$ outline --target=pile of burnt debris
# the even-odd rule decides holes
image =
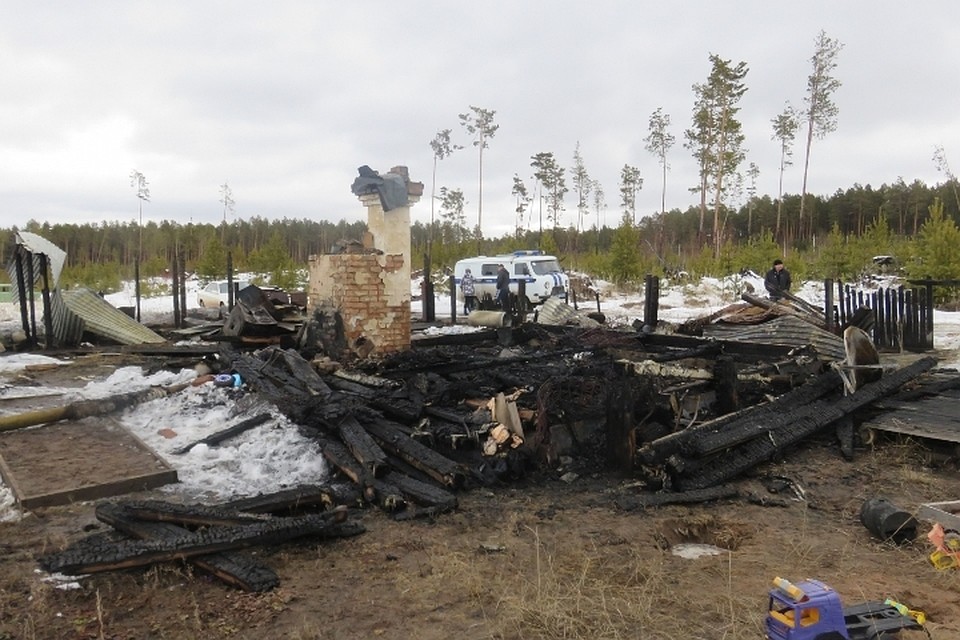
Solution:
[[[256,352],[221,349],[221,368],[239,374],[248,386],[268,399],[306,434],[317,440],[328,462],[354,487],[345,506],[375,503],[398,518],[429,516],[457,507],[457,491],[516,480],[533,471],[585,474],[611,471],[641,479],[646,503],[712,499],[716,490],[809,437],[833,427],[844,455],[853,455],[859,411],[911,384],[958,385],[960,377],[922,378],[937,362],[928,356],[895,370],[869,369],[870,378],[854,363],[820,353],[815,346],[771,343],[527,323],[520,326],[416,341],[412,350],[358,362],[348,369],[322,356],[308,360],[298,351],[273,346]]]
[[[330,487],[304,487],[211,507],[136,502],[100,505],[96,517],[114,527],[118,533],[97,534],[43,560],[47,569],[75,573],[130,567],[182,557],[232,584],[257,591],[275,585],[273,572],[235,550],[305,536],[326,538],[360,533],[363,526],[345,519],[354,509],[375,504],[396,519],[430,517],[457,508],[459,491],[517,481],[532,474],[579,475],[612,472],[637,479],[639,489],[613,498],[621,509],[643,508],[660,504],[705,501],[738,494],[735,479],[761,464],[782,455],[803,440],[833,429],[845,455],[853,455],[859,412],[902,391],[915,395],[960,386],[960,375],[929,374],[937,361],[925,356],[895,370],[871,369],[872,382],[832,349],[803,344],[616,330],[601,326],[558,326],[524,323],[517,326],[417,339],[409,351],[355,361],[349,367],[318,352],[272,345],[252,352],[221,342],[216,360],[217,373],[238,374],[248,389],[268,399],[307,436],[314,438],[336,474]],[[255,415],[243,428],[259,424]]]

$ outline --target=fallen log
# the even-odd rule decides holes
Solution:
[[[460,465],[430,448],[418,442],[406,434],[400,428],[385,420],[367,422],[362,425],[381,445],[389,453],[395,455],[440,483],[445,486],[456,488],[462,486],[465,477],[465,473]]]
[[[333,440],[318,438],[319,445],[324,456],[333,466],[358,486],[366,501],[372,501],[376,495],[372,486],[373,474],[358,461],[342,443]]]
[[[338,431],[341,439],[357,461],[362,465],[375,477],[380,477],[389,470],[385,453],[370,435],[360,424],[353,415],[348,415],[338,424]]]
[[[278,586],[279,578],[273,570],[259,563],[250,556],[240,552],[222,552],[192,557],[188,562],[228,584],[249,592],[266,592]],[[108,504],[97,505],[96,518],[119,531],[138,539],[176,539],[188,530],[170,523],[137,521],[122,505]]]
[[[164,397],[190,387],[190,382],[163,387],[153,387],[100,399],[75,401],[63,406],[30,411],[19,414],[0,416],[0,432],[7,431],[65,420],[79,420],[89,417],[106,415],[139,404]]]
[[[376,504],[386,511],[392,513],[401,511],[407,508],[407,502],[399,488],[392,484],[384,480],[378,479],[373,479],[373,486],[376,496]]]
[[[144,500],[140,501],[127,501],[116,505],[131,517],[142,521],[171,523],[185,527],[212,526],[238,526],[257,523],[265,521],[266,517],[249,514],[245,514],[220,506],[209,506],[197,504],[188,505],[178,504],[157,500]]]
[[[383,393],[382,392],[354,381],[329,375],[326,380],[326,384],[333,389],[345,393],[358,396],[366,400],[373,400]]]
[[[342,522],[346,515],[345,510],[287,518],[279,518],[256,524],[230,527],[212,527],[182,534],[174,538],[123,542],[104,548],[92,548],[88,546],[70,547],[61,552],[47,555],[40,559],[41,566],[48,571],[76,575],[140,567],[159,562],[183,559],[253,546],[278,544],[301,537],[325,538],[357,535],[366,531],[360,523]]]
[[[888,395],[933,366],[937,362],[931,358],[925,358],[878,381],[865,385],[852,394],[838,399],[824,400],[802,405],[796,405],[791,409],[757,419],[752,416],[748,416],[728,425],[724,429],[704,434],[690,443],[690,452],[699,456],[705,456],[770,433],[775,433],[800,420],[823,420],[836,413],[837,419]],[[915,373],[905,372],[920,363],[932,360],[926,368],[921,368]],[[885,380],[892,379],[894,375],[898,378],[881,385]]]
[[[329,509],[337,506],[358,507],[362,502],[362,497],[356,485],[345,483],[323,486],[306,486],[230,501],[219,506],[223,508],[246,513],[292,514],[314,507]]]
[[[739,488],[729,485],[681,492],[663,492],[633,495],[622,495],[615,498],[614,503],[620,510],[629,511],[674,504],[687,504],[700,503],[739,496]]]
[[[263,413],[242,421],[232,426],[217,432],[177,449],[172,452],[175,455],[181,455],[185,454],[198,445],[202,444],[210,446],[216,445],[228,439],[243,433],[270,420],[272,416],[268,413]]]
[[[813,434],[856,410],[889,394],[936,365],[936,358],[926,357],[885,376],[881,380],[867,385],[853,394],[836,400],[820,400],[791,414],[793,419],[784,420],[781,428],[772,430],[756,425],[744,431],[753,433],[750,439],[704,461],[694,476],[674,478],[674,486],[681,490],[702,489],[725,482],[772,457],[785,448]]]
[[[689,448],[688,444],[713,432],[723,432],[729,424],[739,420],[754,419],[759,422],[793,408],[803,406],[839,388],[842,382],[835,373],[829,372],[820,375],[808,383],[781,395],[766,403],[750,407],[673,433],[643,445],[637,454],[645,465],[660,465],[671,456]]]
[[[398,472],[390,472],[384,477],[384,481],[396,487],[405,498],[423,507],[431,507],[438,510],[447,511],[457,508],[458,500],[454,494],[432,484],[415,479]]]

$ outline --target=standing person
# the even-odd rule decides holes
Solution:
[[[503,264],[500,264],[498,269],[496,285],[497,293],[497,301],[501,309],[504,311],[508,311],[509,291],[509,274]]]
[[[470,312],[476,308],[475,280],[472,274],[471,269],[467,268],[461,280],[461,288],[464,298],[464,311],[465,315],[469,315]]]
[[[764,284],[771,300],[776,301],[780,300],[783,296],[783,292],[789,292],[791,285],[791,277],[789,272],[785,268],[782,260],[778,259],[773,261],[773,266],[767,273],[765,279]]]

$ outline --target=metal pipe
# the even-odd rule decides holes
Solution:
[[[477,310],[471,312],[467,317],[467,323],[472,326],[478,326],[498,328],[505,327],[510,327],[512,324],[512,318],[508,313],[500,311]]]

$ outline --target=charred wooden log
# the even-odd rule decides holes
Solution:
[[[343,442],[358,462],[366,468],[368,472],[375,477],[380,477],[389,470],[385,453],[368,432],[364,429],[353,415],[349,415],[338,424],[338,432]]]
[[[140,567],[159,562],[188,558],[254,546],[277,544],[301,537],[338,537],[361,534],[365,529],[359,523],[341,522],[346,514],[345,510],[288,518],[279,518],[256,524],[228,527],[212,527],[185,533],[174,538],[124,542],[101,549],[83,548],[68,548],[63,551],[42,557],[39,562],[48,571],[74,575]]]
[[[822,400],[802,405],[786,406],[788,410],[760,418],[748,416],[728,425],[724,429],[704,434],[690,443],[689,451],[701,457],[750,440],[758,436],[778,432],[785,429],[798,420],[821,420],[836,415],[831,422],[875,401],[884,397],[918,375],[935,365],[935,360],[925,358],[892,374],[897,379],[879,386],[884,380],[865,386],[852,395],[833,400]]]
[[[172,452],[175,455],[182,455],[188,452],[196,446],[202,444],[210,446],[218,444],[228,439],[243,433],[270,420],[272,416],[268,413],[264,413],[244,420],[237,424],[217,432],[177,449]]]
[[[432,449],[416,441],[395,424],[385,420],[367,422],[363,424],[364,428],[376,439],[387,452],[399,457],[412,466],[418,469],[445,486],[456,488],[462,486],[464,479],[464,471],[460,465]]]
[[[385,511],[392,513],[398,512],[407,508],[407,501],[398,487],[382,479],[374,479],[372,485],[375,492],[375,503]]]
[[[455,495],[431,483],[424,482],[397,472],[393,472],[386,474],[384,481],[396,487],[405,498],[423,507],[431,507],[437,510],[444,511],[454,510],[459,504]]]
[[[779,428],[770,428],[770,425],[748,424],[742,429],[734,430],[734,441],[743,442],[704,462],[693,476],[675,478],[675,486],[682,490],[700,489],[717,485],[734,477],[770,458],[785,448],[813,434],[856,410],[884,397],[937,364],[935,358],[928,357],[917,361],[893,373],[887,375],[879,381],[867,385],[853,394],[837,400],[822,400],[797,409],[786,416],[769,416],[768,421],[778,420]],[[715,439],[713,446],[718,446],[720,441]],[[742,440],[749,434],[750,440]]]
[[[197,504],[178,504],[157,500],[145,500],[141,501],[127,501],[119,504],[126,514],[139,520],[153,522],[167,522],[186,527],[209,526],[237,526],[256,523],[265,521],[265,517],[251,514],[245,514],[220,506],[209,506]]]
[[[230,501],[219,506],[223,508],[245,513],[267,513],[276,515],[296,513],[313,508],[331,509],[338,506],[357,507],[362,504],[362,497],[358,488],[353,484],[339,483],[325,486],[306,486]]]
[[[373,474],[358,461],[342,443],[329,439],[318,439],[323,456],[338,470],[358,486],[366,500],[372,501],[375,494],[372,486]]]
[[[734,413],[740,409],[739,389],[736,362],[730,356],[720,356],[715,360],[714,373],[717,411],[721,414]]]
[[[712,433],[724,433],[728,425],[738,420],[752,420],[760,424],[770,416],[777,415],[796,407],[803,406],[841,387],[841,381],[836,374],[830,372],[821,375],[804,385],[781,395],[766,403],[748,408],[674,433],[645,444],[639,451],[639,457],[645,465],[660,465],[669,457],[682,451],[689,451],[697,440]]]
[[[249,592],[264,592],[275,588],[279,583],[279,578],[273,570],[259,563],[247,554],[234,551],[192,557],[188,561],[193,565],[211,574],[226,583]],[[172,523],[158,522],[146,522],[138,519],[122,505],[108,503],[99,505],[96,510],[97,519],[130,536],[141,540],[162,539],[175,539],[185,534],[187,530]]]
[[[396,394],[389,398],[378,396],[369,401],[369,405],[377,409],[387,416],[400,421],[412,423],[416,422],[421,416],[423,408],[423,403],[406,397],[400,397]]]
[[[633,393],[633,380],[629,375],[626,379],[614,381],[608,398],[607,413],[607,455],[617,466],[622,472],[630,472],[634,467],[637,448],[634,414],[635,397]]]
[[[620,510],[629,511],[673,504],[686,504],[701,503],[721,499],[737,497],[739,493],[739,488],[729,485],[682,492],[663,492],[633,495],[622,495],[613,500]]]
[[[361,397],[366,400],[373,400],[384,392],[376,390],[354,381],[333,376],[328,376],[326,382],[331,388],[341,392]]]

